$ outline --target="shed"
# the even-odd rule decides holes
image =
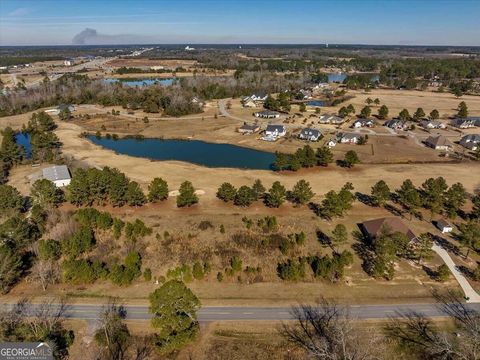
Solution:
[[[71,176],[68,167],[65,165],[54,165],[54,166],[42,169],[42,174],[43,178],[52,181],[56,187],[61,187],[70,185],[71,180]]]
[[[449,233],[453,231],[453,226],[444,219],[441,219],[436,222],[436,224],[437,228],[443,233]]]

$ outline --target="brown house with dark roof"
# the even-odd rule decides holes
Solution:
[[[410,241],[416,240],[416,236],[399,218],[395,217],[391,217],[387,218],[381,218],[368,221],[361,223],[361,229],[372,241],[380,234],[382,230],[388,230],[392,232],[399,232],[407,236]]]
[[[426,139],[425,142],[426,145],[436,150],[443,150],[447,151],[452,149],[453,148],[453,144],[445,137],[441,135],[437,136],[431,136]]]

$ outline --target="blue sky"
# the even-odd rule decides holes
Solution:
[[[86,43],[311,43],[446,45],[480,45],[480,0],[474,0],[372,1],[352,0],[348,1],[282,0],[273,1],[261,0],[174,1],[150,0],[74,0],[0,0],[0,45],[39,45],[72,44],[73,37],[87,28],[96,30],[85,39]]]

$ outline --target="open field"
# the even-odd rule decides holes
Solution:
[[[450,93],[443,93],[412,90],[398,90],[374,89],[369,92],[361,90],[349,90],[347,95],[354,95],[354,98],[328,110],[336,111],[342,106],[353,104],[358,114],[366,104],[365,101],[369,96],[372,99],[379,98],[381,105],[372,107],[372,114],[377,114],[378,108],[384,104],[389,108],[389,116],[396,116],[402,110],[406,108],[412,116],[418,107],[422,107],[427,115],[432,109],[438,109],[441,118],[446,118],[456,114],[458,105],[461,101],[465,101],[469,109],[469,113],[473,116],[480,116],[480,96],[465,95],[459,98]]]
[[[429,276],[418,264],[401,261],[396,268],[396,278],[392,281],[375,280],[367,275],[362,268],[362,261],[358,255],[354,255],[354,264],[346,270],[345,280],[332,284],[324,280],[315,280],[308,269],[305,281],[295,283],[281,281],[276,274],[277,263],[293,256],[303,256],[311,254],[331,254],[331,249],[322,245],[317,238],[317,231],[329,234],[338,223],[343,223],[350,232],[358,231],[357,223],[368,219],[392,215],[384,209],[372,208],[357,202],[347,217],[328,222],[320,220],[307,207],[295,208],[287,204],[278,209],[270,209],[261,204],[256,204],[246,209],[238,208],[215,199],[210,200],[202,197],[199,205],[189,209],[176,209],[173,198],[161,204],[148,204],[140,208],[125,207],[119,208],[101,208],[127,221],[139,218],[154,230],[152,235],[138,241],[137,246],[141,252],[144,266],[152,269],[153,276],[164,276],[167,270],[182,264],[192,264],[196,261],[209,261],[213,270],[204,280],[191,282],[189,286],[207,306],[249,306],[286,305],[299,302],[313,302],[321,296],[334,298],[343,303],[356,304],[370,304],[424,302],[431,302],[431,288],[448,286],[458,287],[454,279],[440,285]],[[307,237],[305,245],[292,249],[288,255],[282,255],[278,249],[265,250],[237,245],[232,239],[234,235],[246,230],[241,219],[245,216],[255,221],[267,215],[275,215],[278,220],[280,233],[285,234],[304,231]],[[107,296],[116,296],[128,303],[142,303],[157,286],[154,282],[140,280],[126,288],[118,287],[109,282],[99,281],[92,285],[75,286],[62,284],[49,287],[48,295],[68,296],[74,298],[104,301]],[[241,282],[235,277],[227,277],[220,284],[216,279],[217,272],[229,266],[229,260],[233,255],[243,259],[243,266],[261,267],[261,278],[254,280],[245,274],[241,274]],[[121,241],[115,241],[108,236],[99,238],[93,257],[102,259],[108,254],[107,262],[122,260],[129,245]],[[24,282],[15,287],[7,297],[12,299],[27,296],[44,296],[39,286]],[[408,223],[416,234],[428,231],[438,234],[431,224],[415,220]],[[344,248],[355,254],[358,241],[352,235]],[[442,262],[437,256],[424,265],[434,270]],[[206,230],[199,229],[200,222],[208,222],[213,226]],[[76,209],[70,205],[65,205],[61,208],[64,213]],[[223,235],[219,230],[220,225],[224,225],[226,231]]]
[[[197,64],[197,60],[177,59],[157,59],[135,58],[118,58],[108,62],[107,65],[109,66],[118,68],[123,67],[143,67],[162,66],[169,69],[174,69],[178,67],[190,68]]]

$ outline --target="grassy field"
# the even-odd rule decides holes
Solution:
[[[402,303],[431,301],[431,289],[440,286],[458,287],[454,280],[440,284],[430,278],[421,265],[401,260],[396,268],[396,276],[393,281],[375,280],[367,275],[362,268],[362,261],[356,251],[359,241],[350,234],[348,243],[343,247],[354,253],[354,264],[346,270],[345,279],[335,284],[313,278],[311,271],[307,269],[307,275],[304,281],[296,283],[281,281],[276,274],[277,263],[292,257],[320,254],[331,254],[332,250],[318,242],[317,231],[329,234],[338,223],[344,223],[350,233],[358,230],[357,224],[364,220],[390,215],[387,211],[379,208],[371,208],[357,202],[346,217],[330,222],[322,221],[306,208],[294,208],[286,204],[279,209],[269,209],[260,204],[244,209],[225,204],[218,200],[205,201],[192,209],[176,209],[172,199],[162,204],[149,204],[140,208],[103,208],[126,221],[139,217],[153,229],[153,234],[139,241],[137,247],[143,255],[143,266],[151,268],[154,277],[165,276],[168,269],[183,264],[193,265],[195,261],[208,261],[213,269],[204,280],[189,282],[189,286],[199,296],[204,305],[238,305],[249,306],[286,305],[299,302],[313,302],[321,296],[334,298],[343,303],[357,304],[366,303]],[[234,235],[246,230],[241,219],[245,216],[255,221],[266,215],[275,215],[279,223],[279,232],[284,235],[304,231],[307,236],[305,245],[295,247],[284,256],[278,249],[259,249],[237,245],[233,239]],[[154,282],[140,280],[125,289],[102,281],[87,286],[55,285],[48,289],[48,295],[70,296],[75,298],[102,301],[108,296],[121,297],[125,302],[142,303],[157,286]],[[117,241],[100,233],[96,249],[90,256],[109,262],[122,262],[129,245],[122,240]],[[260,278],[254,279],[241,272],[218,283],[215,275],[229,266],[231,256],[240,256],[244,266],[261,267]],[[12,298],[46,294],[30,283],[22,283],[8,295]],[[409,225],[416,234],[428,231],[435,232],[432,224],[413,220]],[[435,257],[424,265],[434,270],[442,261]],[[208,221],[213,226],[203,231],[199,227],[200,223]],[[67,212],[74,209],[71,205],[64,205],[61,210]],[[220,225],[225,225],[225,235],[220,232]],[[165,231],[172,235],[166,236]]]
[[[372,107],[372,114],[377,114],[378,108],[384,104],[389,108],[389,116],[397,116],[400,111],[406,108],[412,116],[418,107],[422,107],[427,115],[433,108],[438,110],[442,119],[456,114],[458,105],[461,101],[465,101],[469,107],[469,112],[472,116],[476,116],[480,115],[480,97],[476,96],[466,95],[459,98],[450,93],[443,93],[412,90],[400,90],[374,89],[369,92],[361,90],[349,90],[347,95],[353,95],[354,98],[333,108],[327,109],[333,111],[337,110],[342,106],[353,104],[358,113],[366,105],[365,100],[370,97],[372,99],[378,98],[381,105]]]

